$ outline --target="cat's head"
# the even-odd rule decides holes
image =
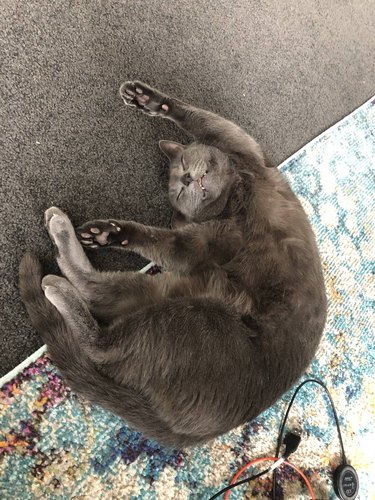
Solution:
[[[235,170],[230,163],[228,156],[215,147],[194,143],[187,146],[171,141],[159,141],[160,148],[166,154],[170,161],[169,192],[169,198],[173,208],[185,216],[188,221],[203,221],[213,218],[221,213],[226,206],[231,188],[236,178]]]

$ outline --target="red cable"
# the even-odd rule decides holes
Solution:
[[[230,485],[234,484],[242,473],[251,466],[264,461],[271,461],[276,462],[280,458],[272,457],[264,457],[262,458],[258,458],[251,461],[246,464],[235,474],[230,483]],[[309,481],[305,475],[299,468],[289,461],[285,460],[283,463],[287,464],[298,472],[306,483],[308,489],[311,496],[311,500],[316,500],[311,485]],[[224,500],[228,500],[230,495],[230,490],[228,490],[225,495]]]

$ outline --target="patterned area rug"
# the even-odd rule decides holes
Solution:
[[[183,450],[168,450],[130,430],[123,421],[99,408],[89,405],[65,386],[47,355],[43,354],[5,382],[1,390],[0,425],[0,495],[2,499],[67,498],[140,499],[207,499],[216,491],[226,485],[236,471],[246,462],[257,457],[274,455],[279,423],[291,392],[254,421],[202,447]],[[306,375],[320,378],[327,383],[337,407],[348,458],[358,471],[360,483],[360,498],[366,500],[375,498],[374,470],[375,370],[373,333],[375,329],[374,318],[375,285],[374,280],[374,218],[375,102],[374,98],[303,148],[280,167],[301,200],[313,224],[323,259],[329,303],[329,315],[324,337],[316,357]],[[300,394],[291,415],[290,426],[298,422],[304,431],[302,443],[291,459],[310,479],[317,499],[334,499],[331,478],[331,467],[339,463],[339,446],[331,410],[319,389],[310,386]],[[279,472],[278,499],[309,498],[305,488],[294,473],[285,468]],[[230,498],[270,498],[271,480],[265,476],[257,481],[233,491]]]

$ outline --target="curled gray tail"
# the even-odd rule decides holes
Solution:
[[[74,336],[58,311],[46,298],[41,287],[42,275],[42,270],[39,260],[31,254],[26,254],[20,263],[19,280],[20,294],[29,315],[32,324],[39,333],[46,344],[54,362],[63,375],[68,385],[76,392],[82,395],[93,403],[99,405],[116,414],[128,422],[131,426],[164,444],[178,446],[188,446],[204,440],[208,437],[195,438],[191,436],[175,434],[164,421],[157,416],[156,412],[142,395],[128,387],[120,385],[100,372],[92,360],[83,352]]]

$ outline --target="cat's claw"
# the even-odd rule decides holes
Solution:
[[[96,248],[105,246],[118,244],[123,246],[123,241],[127,241],[125,237],[121,233],[122,229],[120,225],[117,221],[109,220],[98,220],[96,221],[90,221],[77,228],[76,232],[78,239],[83,246],[87,248]]]
[[[139,109],[151,116],[166,116],[170,108],[167,102],[169,100],[166,96],[143,83],[138,81],[128,81],[121,85],[120,90],[120,94],[126,105]]]

